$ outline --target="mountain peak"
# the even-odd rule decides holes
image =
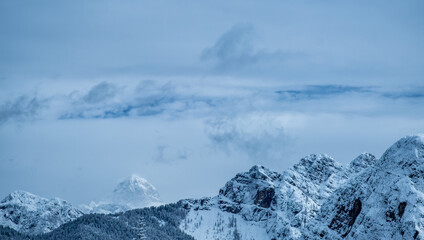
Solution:
[[[306,177],[308,179],[310,179],[315,182],[323,182],[327,180],[333,174],[342,170],[343,166],[327,154],[311,154],[301,159],[299,163],[293,166],[294,171],[295,171]]]
[[[162,205],[162,202],[156,189],[149,181],[135,174],[132,174],[116,186],[111,195],[110,195],[99,202],[92,201],[89,205],[82,204],[80,207],[84,212],[89,213],[102,213],[106,214],[111,213],[123,212],[131,209]]]
[[[329,166],[340,165],[330,156],[326,154],[310,154],[301,159],[298,164],[294,165],[294,168],[304,167],[309,168],[313,168],[318,165],[324,166],[329,165]]]
[[[219,190],[219,195],[227,198],[236,203],[249,203],[261,206],[262,207],[268,208],[274,195],[274,188],[281,176],[281,174],[272,171],[260,165],[255,165],[247,172],[239,173],[232,179],[226,183],[224,187]]]
[[[417,135],[413,135],[401,138],[386,151],[378,162],[377,164],[380,166],[384,166],[388,168],[398,169],[399,168],[404,170],[407,169],[416,169],[416,167],[424,166],[424,134],[419,134]]]
[[[155,187],[145,179],[137,175],[133,174],[128,178],[118,184],[116,188],[114,189],[112,197],[112,202],[116,204],[126,205],[130,208],[138,208],[155,205],[159,205],[161,202],[159,195]]]
[[[363,153],[350,162],[348,169],[352,172],[355,173],[357,173],[376,163],[377,159],[376,158],[373,154],[367,153]]]
[[[255,165],[253,166],[252,166],[248,173],[249,176],[254,179],[269,180],[274,180],[279,177],[280,174],[276,173],[261,165]],[[242,173],[241,175],[243,175]]]
[[[144,191],[152,191],[156,192],[157,191],[155,187],[149,182],[145,179],[135,174],[132,174],[130,177],[120,183],[114,191],[119,191],[123,189],[121,188],[126,188],[131,191],[138,191],[141,189]]]
[[[2,202],[15,200],[22,201],[26,201],[30,199],[42,198],[40,197],[25,191],[21,190],[16,190],[12,192],[3,199]]]

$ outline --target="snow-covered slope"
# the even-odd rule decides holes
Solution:
[[[424,239],[424,134],[402,138],[386,151],[376,164],[362,172],[339,189],[325,202],[316,218],[305,229],[305,239]]]
[[[132,175],[120,183],[116,187],[110,197],[98,203],[92,202],[88,205],[84,205],[81,207],[84,212],[105,213],[113,213],[126,211],[131,209],[147,207],[154,206],[158,206],[162,204],[158,193],[155,187],[147,181],[147,180],[136,175]]]
[[[185,205],[190,211],[180,228],[197,239],[239,239],[299,239],[302,235],[301,231],[308,221],[314,218],[321,205],[337,188],[345,183],[350,178],[360,173],[375,162],[375,157],[370,154],[362,154],[346,168],[327,155],[318,155],[312,154],[302,159],[292,168],[280,174],[269,170],[262,166],[253,166],[248,172],[238,174],[221,189],[216,197],[197,200],[186,200]]]
[[[32,234],[37,234],[49,232],[66,222],[76,219],[82,215],[81,211],[72,207],[70,204],[63,200],[56,198],[52,199],[48,199],[40,197],[24,191],[15,191],[10,194],[0,202],[0,225],[9,227],[23,233]]]

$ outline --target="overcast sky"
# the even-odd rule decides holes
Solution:
[[[247,171],[253,164],[261,164],[275,171],[282,172],[310,153],[326,153],[345,165],[362,152],[371,152],[378,157],[400,137],[424,131],[424,1],[210,1],[31,1],[1,0],[0,5],[0,198],[14,190],[21,189],[46,197],[59,197],[78,204],[100,199],[114,188],[118,182],[134,173],[147,179],[156,186],[164,201],[170,202],[185,198],[212,196],[238,172]]]

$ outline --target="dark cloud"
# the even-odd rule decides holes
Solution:
[[[92,87],[88,93],[83,98],[84,101],[88,103],[93,104],[101,102],[112,98],[117,94],[118,90],[118,88],[114,85],[106,82],[102,82]]]
[[[276,91],[280,98],[283,99],[293,100],[316,99],[328,97],[333,97],[338,95],[355,93],[360,94],[369,93],[373,92],[373,89],[369,87],[338,85],[308,85],[298,89],[280,90]]]
[[[256,60],[253,56],[255,55],[252,43],[253,26],[248,24],[240,24],[234,26],[229,30],[219,37],[215,44],[212,47],[204,49],[201,56],[201,60],[217,60],[219,65],[223,67],[230,65],[234,66],[248,64],[253,62]]]
[[[395,91],[383,93],[383,96],[388,98],[395,99],[424,99],[424,87],[416,87],[418,88],[399,91]]]
[[[118,86],[106,83],[101,83],[91,88],[91,89],[87,95],[83,97],[84,102],[89,104],[81,104],[68,111],[60,116],[59,119],[94,118],[119,118],[133,116],[153,116],[163,113],[167,110],[171,110],[166,113],[172,114],[172,111],[177,109],[171,107],[177,101],[183,101],[182,97],[175,92],[175,86],[169,83],[160,84],[149,80],[144,80],[133,91],[125,92],[121,99],[111,102],[106,101],[118,95],[120,89]]]
[[[303,55],[299,53],[289,52],[284,52],[280,50],[270,51],[266,49],[256,49],[253,44],[254,28],[251,24],[237,24],[220,36],[213,46],[203,50],[201,56],[201,60],[206,61],[211,61],[215,63],[217,70],[224,71],[239,70],[243,70],[244,67],[250,67],[254,66],[258,68],[268,68],[281,67],[281,64],[288,59],[293,57]]]
[[[21,96],[13,101],[9,101],[0,106],[0,123],[3,123],[9,120],[15,120],[19,121],[27,119],[31,119],[35,117],[39,112],[46,102],[46,100],[40,100],[35,97]]]

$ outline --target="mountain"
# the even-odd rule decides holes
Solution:
[[[39,234],[48,232],[58,227],[64,223],[68,222],[82,216],[82,212],[78,209],[74,208],[67,202],[58,198],[50,199],[43,198],[24,191],[15,191],[4,198],[0,203],[0,225],[7,227],[26,234]]]
[[[346,184],[338,189],[322,206],[316,218],[306,226],[305,239],[424,239],[424,135],[404,137],[390,147],[374,165],[353,178]]]
[[[140,234],[146,239],[153,240],[194,240],[194,238],[182,232],[178,227],[187,212],[177,203],[160,206],[133,210],[112,214],[86,214],[72,221],[66,223],[48,233],[37,235],[25,235],[7,227],[0,226],[0,239],[5,240],[73,240],[77,239],[90,240],[130,240],[137,239]]]
[[[103,200],[98,203],[92,202],[88,205],[83,205],[81,208],[84,212],[89,213],[114,213],[127,211],[133,209],[154,206],[158,206],[163,204],[155,187],[145,179],[140,177],[136,175],[131,175],[131,176],[118,184],[111,195],[107,199]]]
[[[272,171],[260,165],[254,166],[247,172],[238,174],[221,188],[217,197],[194,200],[185,200],[185,208],[190,210],[187,216],[180,226],[182,230],[198,239],[299,239],[302,235],[302,228],[315,217],[321,206],[330,195],[352,177],[360,173],[375,163],[375,156],[366,153],[360,155],[348,166],[344,167],[326,154],[317,155],[313,154],[301,159],[299,163],[281,174]]]
[[[0,205],[0,226],[0,239],[29,239],[33,240],[56,239],[134,239],[141,226],[148,239],[200,239],[259,240],[296,239],[309,240],[324,239],[347,240],[378,239],[424,239],[424,134],[402,138],[392,146],[377,160],[372,154],[363,153],[346,165],[341,164],[326,154],[312,154],[303,158],[291,168],[281,173],[272,171],[260,165],[253,166],[249,171],[237,174],[220,189],[217,196],[182,200],[177,203],[132,210],[110,214],[88,214],[62,225],[51,232],[35,236],[28,236],[22,233],[34,233],[34,230],[41,231],[45,225],[56,227],[62,223],[57,221],[59,213],[49,206],[53,200],[44,199],[25,192],[18,191],[5,198]],[[114,192],[115,196],[109,206],[130,207],[137,207],[141,204],[157,203],[159,199],[156,190],[146,180],[133,176],[118,185]],[[60,200],[61,204],[56,205],[71,207]],[[22,221],[29,218],[32,222]],[[45,216],[57,216],[50,218]]]

